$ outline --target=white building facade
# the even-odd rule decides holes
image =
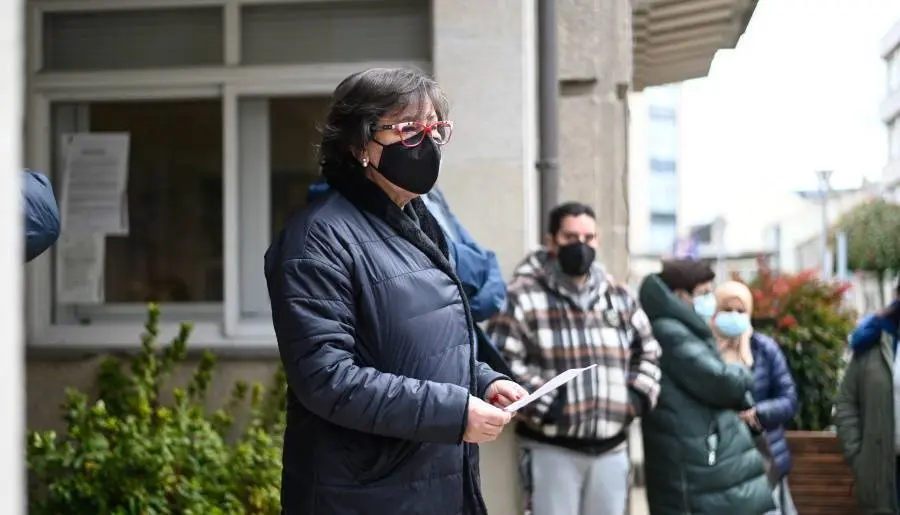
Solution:
[[[681,176],[679,163],[680,147],[680,104],[681,88],[678,83],[644,89],[629,96],[630,117],[629,204],[629,236],[630,274],[633,281],[657,270],[662,257],[671,255],[679,233]]]
[[[886,94],[881,106],[880,112],[882,120],[886,125],[888,142],[888,159],[883,174],[884,187],[891,196],[900,202],[900,21],[898,21],[884,37],[881,43],[881,55],[886,64]]]

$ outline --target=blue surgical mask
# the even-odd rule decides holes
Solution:
[[[751,322],[748,314],[736,312],[720,312],[715,317],[714,323],[717,330],[723,335],[728,338],[735,338],[745,333],[751,329]]]
[[[716,309],[716,302],[714,294],[711,292],[706,294],[700,295],[693,298],[694,311],[705,320],[707,321],[713,317]]]

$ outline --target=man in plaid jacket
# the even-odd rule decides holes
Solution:
[[[546,247],[527,256],[517,269],[508,287],[506,306],[488,325],[488,334],[506,358],[515,377],[530,392],[566,369],[599,365],[519,411],[517,430],[522,445],[523,483],[526,488],[526,510],[538,515],[623,514],[627,503],[629,462],[626,445],[629,423],[654,408],[659,392],[661,348],[653,337],[648,319],[629,290],[612,279],[594,259],[599,244],[594,210],[582,203],[565,203],[551,211]]]

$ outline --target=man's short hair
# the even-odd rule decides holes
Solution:
[[[664,260],[662,270],[659,275],[660,279],[673,291],[678,290],[683,290],[688,292],[692,292],[701,284],[711,281],[715,278],[715,273],[709,265],[702,261],[690,259],[674,259],[672,260]]]
[[[593,219],[597,219],[594,210],[589,206],[585,204],[577,202],[567,202],[557,206],[550,211],[548,229],[550,235],[556,235],[560,229],[564,218],[572,216],[574,217],[586,215]]]

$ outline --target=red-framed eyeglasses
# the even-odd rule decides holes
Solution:
[[[375,131],[385,130],[389,130],[394,132],[398,135],[403,146],[410,148],[416,147],[423,142],[426,135],[430,136],[436,144],[441,145],[447,144],[452,136],[453,122],[447,121],[437,121],[429,124],[421,122],[403,122],[385,125],[374,125]]]

